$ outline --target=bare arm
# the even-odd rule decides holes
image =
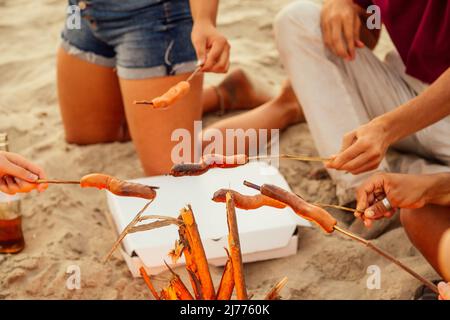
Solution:
[[[190,0],[191,13],[194,21],[191,38],[200,64],[203,65],[202,70],[204,72],[224,73],[228,71],[229,66],[230,46],[227,40],[216,28],[216,22],[218,10],[218,0]]]
[[[341,152],[330,161],[326,166],[339,170],[344,170],[352,173],[357,174],[377,168],[384,157],[389,146],[405,137],[418,131],[450,115],[450,71],[450,67],[423,93],[392,111],[378,117],[344,136]]]
[[[404,208],[417,209],[429,204],[433,204],[448,207],[450,207],[450,173],[428,174],[417,175],[384,173],[378,173],[368,178],[356,191],[357,207],[358,211],[354,215],[358,217],[362,218],[366,226],[370,226],[374,220],[391,217],[395,212],[395,210],[386,211],[383,206],[377,206],[376,204],[380,198],[386,197],[389,201],[393,208]]]
[[[450,115],[450,67],[426,90],[420,95],[394,110],[380,117],[377,121],[382,121],[385,125],[386,130],[389,132],[389,140],[395,142],[434,123]]]
[[[434,204],[439,205],[446,206],[450,206],[450,173],[441,173],[439,174],[428,175],[429,184],[429,188],[426,192],[426,203]]]
[[[194,21],[194,23],[199,22],[206,21],[210,23],[215,26],[216,25],[216,21],[218,9],[218,5],[219,1],[217,0],[190,0],[191,13]]]

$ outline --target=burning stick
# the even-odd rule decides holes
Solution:
[[[176,240],[175,242],[174,249],[170,250],[168,254],[168,255],[171,259],[173,264],[176,264],[179,259],[183,253],[184,249],[184,245],[183,244],[180,240]]]
[[[228,236],[228,241],[230,253],[233,269],[234,281],[236,289],[237,299],[240,300],[247,300],[248,298],[245,281],[244,274],[242,257],[238,229],[234,202],[231,193],[227,193],[226,198],[227,218],[229,235]]]
[[[149,105],[156,109],[166,108],[182,98],[188,94],[190,90],[190,82],[194,77],[201,69],[201,65],[194,70],[194,72],[185,80],[187,81],[182,81],[173,86],[166,92],[161,96],[155,98],[150,101],[145,100],[135,101],[134,100],[134,104],[138,104]]]
[[[289,278],[285,277],[279,281],[266,295],[264,299],[265,300],[278,300],[282,297],[280,297],[280,292],[286,284]]]
[[[169,284],[169,285],[166,290],[167,292],[167,300],[179,300],[175,289],[172,285],[173,284]]]
[[[42,183],[61,184],[79,184],[83,188],[88,187],[92,187],[109,190],[110,192],[119,196],[136,197],[152,200],[156,197],[156,190],[159,187],[143,185],[138,183],[131,183],[108,175],[97,173],[82,176],[81,181],[55,180],[39,180],[35,183],[42,184]]]
[[[197,300],[202,300],[203,298],[202,288],[201,287],[199,278],[197,276],[197,267],[196,262],[191,253],[190,250],[187,232],[185,226],[179,226],[179,236],[181,245],[183,248],[182,253],[185,257],[186,269],[189,275],[192,287],[194,291],[195,296]]]
[[[178,274],[173,271],[168,264],[164,261],[165,264],[168,269],[171,273],[172,274],[172,278],[170,281],[170,286],[173,287],[176,293],[177,297],[181,300],[194,300],[193,296],[191,294],[187,288],[182,281]]]
[[[160,296],[162,300],[170,300],[169,298],[169,294],[167,288],[163,288],[160,293]]]
[[[180,236],[184,237],[183,245],[185,246],[184,250],[188,270],[194,273],[200,284],[203,299],[207,300],[211,300],[215,299],[215,292],[206,256],[194,216],[191,207],[189,206],[186,208],[182,209],[180,216],[184,223],[180,228]],[[200,295],[196,283],[194,289],[196,295]],[[191,277],[191,281],[196,280]]]
[[[219,300],[230,300],[234,289],[234,274],[233,267],[230,255],[227,249],[225,249],[228,257],[228,259],[224,267],[224,269],[219,287],[217,291],[217,294],[216,299]]]
[[[152,284],[150,276],[147,274],[144,267],[142,267],[139,269],[140,273],[149,289],[156,300],[160,300],[160,297]]]
[[[334,224],[329,223],[321,225],[321,221],[327,221],[322,217],[318,216],[322,220],[320,221],[314,221],[320,225],[326,230],[332,227],[332,232],[335,230],[365,245],[392,262],[421,282],[433,291],[433,292],[438,293],[438,289],[433,283],[421,276],[385,251],[375,245],[369,241],[358,236]],[[258,186],[245,180],[244,184],[252,188],[259,190],[266,195],[273,197],[281,202],[284,198],[286,202],[297,214],[302,210],[303,203],[294,200],[294,196],[305,202],[302,198],[295,194],[271,185],[266,185]]]
[[[243,154],[228,156],[212,154],[202,156],[200,163],[183,163],[174,165],[169,174],[176,177],[185,176],[197,176],[205,173],[212,168],[232,168],[246,164],[253,160],[258,160],[276,158],[288,160],[307,161],[316,161],[323,162],[331,160],[326,158],[304,156],[302,155],[293,155],[285,154],[273,156],[272,155],[249,157],[247,155]]]

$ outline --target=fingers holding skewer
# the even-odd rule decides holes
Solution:
[[[369,241],[354,234],[338,226],[336,221],[333,217],[329,218],[329,214],[324,210],[320,208],[323,211],[312,210],[304,200],[300,196],[272,185],[265,185],[259,186],[245,180],[244,185],[259,190],[263,194],[285,203],[291,207],[296,213],[305,218],[313,221],[323,228],[326,232],[330,233],[335,230],[348,237],[363,244],[376,252],[380,255],[389,260],[411,275],[415,278],[423,283],[434,292],[438,293],[438,289],[436,285],[420,275],[397,259]]]

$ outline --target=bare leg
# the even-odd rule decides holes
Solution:
[[[301,107],[288,81],[283,86],[283,87],[279,95],[275,98],[267,102],[259,107],[244,113],[217,122],[207,129],[212,128],[216,128],[222,130],[229,129],[236,129],[240,128],[245,130],[250,128],[259,129],[284,129],[292,124],[305,121]]]
[[[194,78],[191,84],[191,89],[188,95],[175,103],[169,108],[162,110],[156,110],[146,106],[138,105],[134,105],[132,101],[144,99],[149,100],[160,95],[168,90],[172,86],[181,81],[187,78],[189,74],[181,75],[138,80],[120,79],[120,85],[122,92],[124,105],[131,135],[141,161],[144,170],[147,175],[156,175],[168,173],[173,163],[171,157],[172,149],[178,142],[171,141],[172,132],[177,129],[187,129],[192,135],[194,128],[194,121],[200,119],[202,110],[201,109],[203,75],[198,76]]]
[[[439,246],[439,265],[443,273],[444,278],[446,281],[450,281],[450,229],[447,229],[442,238],[441,239]]]
[[[66,139],[69,143],[88,144],[128,140],[128,136],[126,128],[126,122],[118,80],[113,68],[104,67],[87,62],[65,52],[61,47],[57,57],[57,78],[59,102],[65,131]]]
[[[401,221],[408,236],[411,241],[438,273],[442,275],[445,273],[442,268],[438,263],[438,253],[440,240],[441,240],[445,231],[450,228],[450,208],[436,205],[429,205],[420,209],[402,209],[400,215]]]
[[[281,130],[286,128],[292,124],[305,121],[301,107],[291,87],[289,82],[286,81],[284,84],[280,94],[275,98],[257,108],[241,114],[216,122],[204,130],[201,134],[208,134],[208,131],[216,130],[220,130],[225,138],[225,129],[241,129],[245,130],[250,129],[281,129]],[[204,142],[204,146],[208,145],[208,141]],[[246,150],[249,148],[246,145]]]
[[[270,96],[262,92],[258,92],[242,69],[235,69],[225,77],[223,81],[216,87],[206,87],[203,93],[203,113],[211,112],[220,110],[220,99],[218,93],[219,92],[223,99],[224,107],[226,110],[249,109],[259,106],[271,99]]]

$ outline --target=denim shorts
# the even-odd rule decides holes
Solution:
[[[69,0],[66,24],[62,33],[63,47],[67,52],[89,62],[104,66],[116,68],[119,77],[126,79],[138,79],[167,76],[190,72],[195,69],[197,62],[197,57],[190,38],[193,23],[189,4],[189,0],[133,0],[129,1],[117,0]]]

